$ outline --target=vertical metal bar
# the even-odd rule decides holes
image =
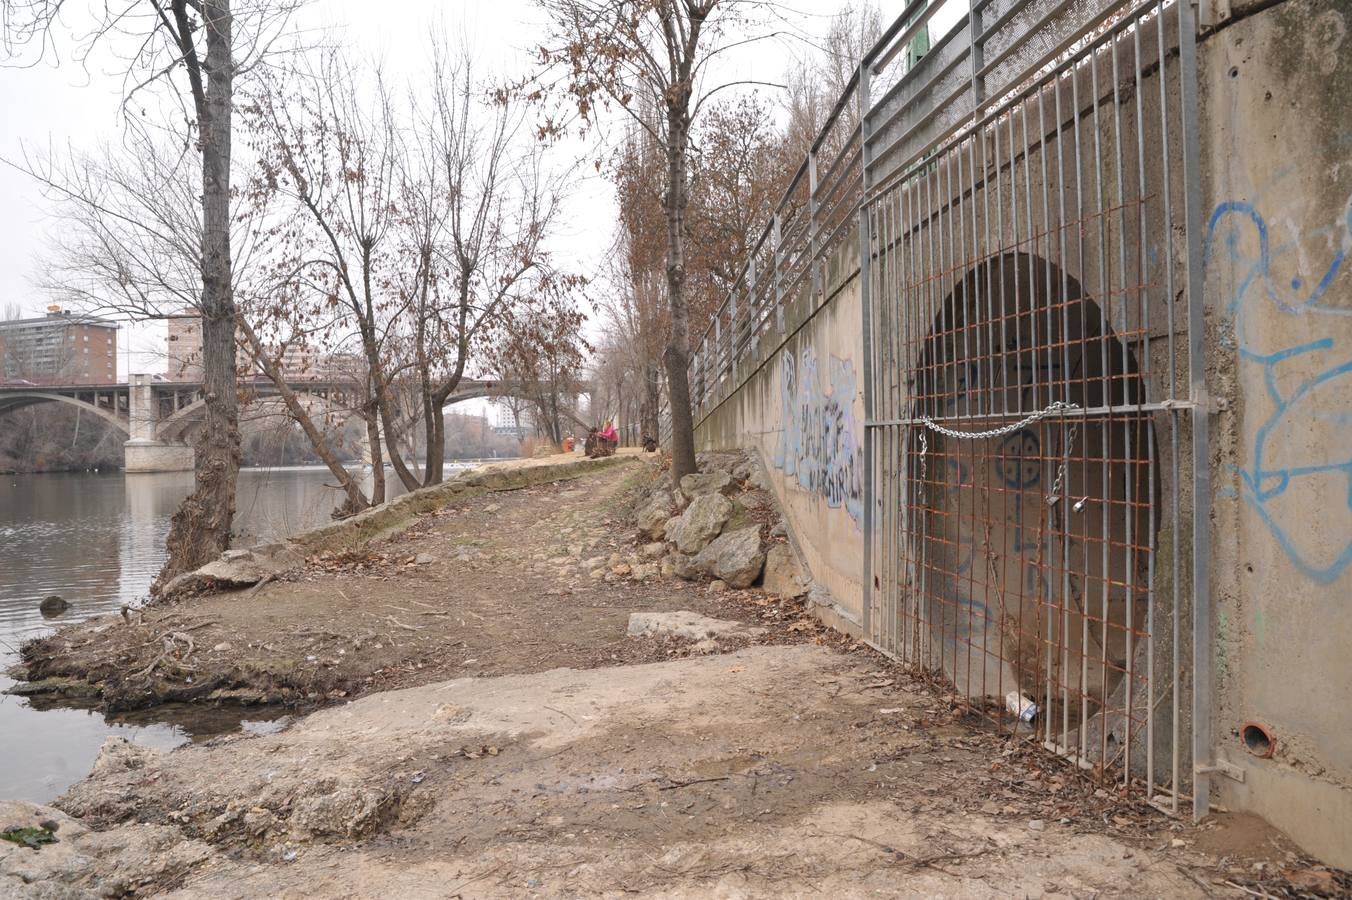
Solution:
[[[868,124],[870,68],[861,62],[858,68],[858,85],[857,94],[861,164],[861,182],[858,204],[858,225],[859,281],[861,297],[863,357],[864,421],[870,423],[876,420],[873,355],[874,347],[872,328],[871,241],[869,209],[865,201],[870,185],[871,163]],[[872,635],[872,609],[874,596],[873,543],[875,488],[873,464],[875,453],[876,430],[865,425],[863,453],[863,534],[862,627],[865,635]]]
[[[782,218],[780,213],[776,212],[773,218],[773,227],[772,282],[777,332],[782,335],[786,330],[782,273],[783,263],[782,240]]]
[[[982,33],[982,4],[978,2],[969,2],[969,59],[971,75],[971,87],[973,103],[972,118],[974,122],[979,121],[981,117],[985,99],[984,77],[980,74],[984,66],[984,41],[979,37]]]
[[[807,227],[808,243],[807,264],[809,271],[808,283],[812,309],[816,307],[816,300],[818,268],[817,261],[818,237],[818,202],[817,198],[818,184],[818,159],[816,150],[809,150],[808,159],[809,191],[808,196],[808,218]]]
[[[1209,405],[1205,367],[1204,294],[1198,92],[1194,9],[1189,2],[1175,4],[1178,11],[1181,112],[1181,141],[1183,145],[1184,219],[1187,243],[1188,360],[1192,409],[1193,526],[1193,695],[1192,700],[1193,818],[1198,821],[1209,813],[1210,778],[1205,769],[1210,766],[1212,747],[1211,697],[1212,685],[1212,613],[1210,605],[1210,524],[1211,502],[1209,438]]]

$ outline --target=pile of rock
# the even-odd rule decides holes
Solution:
[[[639,550],[643,558],[657,560],[657,573],[692,580],[712,577],[715,589],[742,589],[763,582],[768,590],[790,598],[805,595],[809,585],[790,547],[783,542],[784,528],[763,472],[757,462],[744,453],[712,453],[699,455],[699,472],[683,477],[675,491],[666,478],[659,478],[640,501],[636,516],[639,531],[649,542]]]

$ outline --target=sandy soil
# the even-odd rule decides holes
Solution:
[[[70,638],[75,652],[113,630],[146,636],[174,629],[195,639],[174,665],[197,666],[219,654],[223,669],[290,661],[278,684],[332,703],[273,735],[224,737],[164,754],[112,741],[90,776],[50,808],[0,801],[0,826],[55,824],[58,842],[35,850],[0,841],[0,897],[244,897],[713,896],[1193,897],[1333,895],[1352,883],[1301,858],[1282,837],[1255,820],[1222,816],[1196,828],[1126,798],[1022,740],[992,731],[882,657],[804,619],[801,608],[751,591],[715,594],[699,584],[593,580],[590,562],[629,542],[627,498],[647,471],[631,465],[562,484],[477,499],[432,516],[370,560],[323,560],[294,580],[248,594],[201,598],[152,612],[145,622]],[[682,609],[770,627],[762,638],[727,640],[717,653],[695,654],[692,644],[624,636],[629,612]]]

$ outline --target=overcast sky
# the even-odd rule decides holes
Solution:
[[[506,74],[523,73],[530,64],[527,53],[543,36],[542,15],[530,0],[406,0],[380,3],[369,0],[314,0],[297,22],[302,29],[328,29],[361,60],[382,60],[389,77],[406,84],[429,57],[429,34],[436,28],[469,38],[479,66]],[[5,114],[0,119],[0,158],[18,159],[25,145],[41,152],[49,147],[92,148],[102,142],[117,142],[123,130],[119,118],[122,82],[115,60],[101,55],[87,71],[70,61],[71,44],[63,41],[61,65],[44,62],[28,69],[0,68],[0,96]],[[0,164],[0,196],[4,202],[0,225],[0,305],[17,302],[26,313],[40,315],[49,301],[34,288],[34,278],[55,222],[51,206],[28,176]],[[591,274],[609,244],[615,216],[613,191],[606,180],[593,172],[578,175],[553,246],[575,271]],[[792,55],[812,52],[807,44],[792,39],[756,43],[727,55],[736,75],[778,81],[787,69]],[[119,371],[162,369],[162,323],[122,331]],[[799,0],[785,9],[791,27],[807,34],[823,34],[833,13],[846,4],[846,0]],[[903,4],[883,2],[885,19]]]

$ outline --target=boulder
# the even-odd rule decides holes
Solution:
[[[667,540],[673,542],[682,553],[696,553],[704,549],[720,532],[733,511],[733,503],[717,492],[696,497],[682,515],[673,523],[669,521],[665,530]]]
[[[804,573],[793,550],[786,544],[779,543],[772,546],[767,553],[764,569],[763,586],[766,592],[788,599],[796,599],[807,595],[811,583]]]
[[[769,496],[765,492],[758,490],[742,492],[734,497],[734,503],[738,506],[749,511],[762,509],[770,505],[771,502]]]
[[[735,636],[756,636],[764,633],[765,629],[736,622],[712,618],[687,610],[672,612],[632,613],[629,620],[628,634],[635,637],[648,635],[667,636],[699,641],[713,638]]]
[[[759,526],[751,525],[722,535],[707,545],[696,557],[695,564],[698,569],[725,582],[732,588],[745,588],[754,583],[761,574],[765,561],[766,555],[761,539]]]
[[[732,476],[725,472],[717,471],[709,473],[695,473],[684,476],[680,481],[680,490],[686,498],[692,500],[696,497],[707,494],[724,492],[732,485]]]
[[[666,523],[676,513],[676,504],[674,499],[668,491],[662,490],[654,493],[647,503],[641,507],[637,514],[637,523],[641,533],[654,540],[660,539],[663,535]]]
[[[685,580],[694,580],[702,573],[695,561],[695,557],[687,554],[675,553],[667,558],[671,561],[665,565],[670,565],[673,574]]]
[[[46,597],[40,602],[39,607],[41,614],[45,617],[57,616],[64,612],[69,608],[70,604],[60,596],[54,594]]]
[[[282,543],[274,543],[241,550],[228,550],[217,559],[196,570],[176,577],[165,588],[165,594],[170,596],[181,590],[205,590],[247,587],[301,566],[305,560],[304,556],[293,547]]]
[[[730,473],[732,469],[744,461],[746,457],[741,452],[702,452],[697,455],[697,468],[703,472],[719,472]]]

